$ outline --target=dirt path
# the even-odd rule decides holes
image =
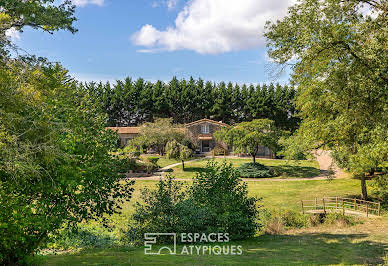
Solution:
[[[331,167],[334,172],[334,176],[337,178],[345,177],[343,176],[345,175],[344,171],[337,166],[334,161],[330,155],[331,151],[318,150],[314,152],[314,155],[320,167],[321,172],[320,176],[324,175],[328,175],[327,174]]]

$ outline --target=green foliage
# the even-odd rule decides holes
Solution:
[[[226,155],[227,154],[227,150],[224,147],[217,145],[211,152],[213,156],[215,156]]]
[[[114,85],[98,83],[81,84],[80,88],[89,91],[93,96],[97,105],[108,114],[108,125],[113,126],[129,126],[137,125],[154,120],[154,118],[161,118],[172,117],[174,123],[188,123],[199,119],[212,117],[216,120],[232,124],[254,119],[267,118],[275,121],[275,125],[282,129],[293,131],[297,128],[299,120],[296,116],[295,101],[296,90],[292,87],[275,84],[250,86],[248,91],[246,84],[241,87],[237,84],[214,83],[209,81],[205,82],[200,79],[178,80],[175,76],[170,82],[166,83],[159,81],[153,83],[145,82],[141,78],[135,81],[129,78],[118,82]]]
[[[74,83],[59,65],[50,65],[32,61],[28,63],[17,60],[0,69],[0,198],[1,203],[0,208],[0,262],[5,264],[22,263],[40,247],[44,244],[49,234],[54,234],[64,223],[70,225],[104,215],[118,212],[121,204],[132,196],[131,182],[119,181],[128,168],[128,160],[121,159],[116,153],[116,137],[114,132],[104,130],[106,117],[96,110],[86,94],[76,93]]]
[[[128,239],[132,241],[143,239],[144,233],[159,232],[173,232],[177,233],[198,232],[206,233],[219,232],[229,233],[232,239],[241,239],[250,237],[254,235],[259,226],[257,219],[258,213],[257,198],[248,197],[246,184],[242,184],[238,174],[230,164],[226,164],[218,165],[214,163],[209,163],[206,172],[199,173],[193,181],[193,184],[187,188],[183,187],[182,183],[177,182],[169,174],[165,179],[158,182],[156,190],[151,190],[147,188],[142,191],[141,197],[142,203],[136,202],[136,210],[133,216],[134,223],[128,233]]]
[[[159,157],[157,157],[147,156],[147,161],[156,166],[157,166],[157,163],[159,159]]]
[[[183,144],[179,143],[175,140],[171,140],[173,141],[169,141],[166,145],[166,148],[167,158],[172,159],[178,159],[182,161],[182,166],[184,171],[184,161],[193,156],[193,151],[189,148]],[[182,143],[185,143],[185,139],[184,140],[183,138]]]
[[[59,230],[58,234],[54,235],[49,241],[46,247],[53,249],[67,250],[83,248],[104,248],[113,246],[117,243],[117,239],[101,226],[95,224],[89,225],[84,224],[80,224],[73,228],[64,228]]]
[[[247,153],[251,155],[254,163],[255,162],[255,158],[261,146],[270,147],[272,151],[276,152],[278,148],[277,142],[281,132],[274,126],[274,122],[268,119],[257,119],[250,122],[244,122],[237,124],[233,127],[229,128],[224,128],[218,131],[214,134],[217,139],[225,142],[230,145],[233,145],[235,152],[242,153]]]
[[[6,52],[7,46],[12,46],[15,48],[11,43],[10,39],[6,35],[6,31],[10,29],[21,31],[26,27],[30,27],[52,33],[55,31],[63,29],[74,33],[77,31],[73,25],[76,19],[74,16],[75,8],[71,1],[63,1],[59,4],[57,1],[51,0],[23,1],[3,0],[0,3],[0,57],[4,56]]]
[[[237,168],[242,178],[265,178],[272,177],[274,176],[274,172],[269,168],[262,164],[258,163],[246,163]]]
[[[296,102],[299,114],[303,121],[294,138],[308,150],[322,147],[336,152],[342,163],[356,176],[360,177],[363,197],[367,198],[365,174],[381,166],[388,161],[388,123],[388,58],[386,41],[388,37],[386,13],[387,5],[383,0],[371,1],[353,0],[344,2],[339,0],[329,1],[302,0],[290,8],[287,16],[276,22],[267,24],[265,35],[268,41],[269,55],[274,61],[282,65],[292,62],[292,82],[299,88]],[[298,146],[290,145],[290,149]],[[367,15],[364,10],[370,11]]]
[[[340,213],[312,214],[303,214],[299,211],[284,209],[271,210],[265,209],[260,213],[260,217],[263,224],[263,232],[269,234],[283,234],[286,230],[302,228],[306,228],[324,225],[334,225],[338,227],[345,227],[354,225],[360,222],[359,220],[354,217],[350,216],[345,216]]]
[[[184,139],[185,135],[183,128],[172,124],[172,120],[168,118],[164,119],[156,119],[154,123],[149,122],[142,125],[140,132],[140,136],[132,140],[131,141],[132,145],[136,145],[143,146],[150,148],[154,148],[160,155],[164,155],[165,151],[166,144],[170,141],[175,140],[179,142]]]
[[[191,196],[195,205],[201,208],[207,209],[208,216],[212,217],[211,221],[204,229],[204,231],[211,232],[228,232],[232,239],[242,239],[251,237],[255,235],[256,231],[260,226],[257,220],[259,212],[258,207],[259,198],[248,197],[247,184],[242,182],[239,173],[234,169],[232,165],[225,162],[219,165],[214,162],[208,162],[206,171],[198,173],[194,179],[190,191]]]

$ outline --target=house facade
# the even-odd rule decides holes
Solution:
[[[230,126],[224,123],[208,119],[202,119],[185,125],[186,129],[186,132],[188,136],[193,142],[197,144],[197,151],[201,153],[205,153],[209,152],[217,146],[219,146],[228,151],[228,146],[223,143],[217,141],[214,137],[214,132],[219,131],[222,127],[226,127]]]
[[[212,151],[217,146],[221,147],[229,153],[233,153],[233,147],[228,147],[225,143],[215,140],[214,133],[219,130],[223,127],[229,127],[229,125],[224,123],[220,121],[216,121],[209,119],[202,119],[186,124],[185,127],[187,136],[191,139],[192,142],[196,144],[197,148],[196,153],[207,153]],[[106,128],[117,132],[120,138],[120,142],[121,146],[127,145],[130,140],[134,138],[140,134],[140,127],[110,127]],[[260,147],[257,157],[275,158],[273,152],[267,147]]]
[[[140,127],[108,127],[105,129],[109,129],[114,131],[118,133],[120,140],[120,145],[122,146],[126,146],[130,140],[134,138],[140,134]]]

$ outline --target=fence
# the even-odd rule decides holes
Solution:
[[[301,200],[302,208],[302,212],[305,213],[323,212],[324,213],[331,210],[337,211],[341,211],[345,216],[346,210],[351,213],[355,214],[359,213],[366,214],[367,218],[370,215],[374,215],[381,216],[381,205],[379,201],[378,203],[364,200],[340,197],[325,197],[320,199],[316,198],[313,200]]]

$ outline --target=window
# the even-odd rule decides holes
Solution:
[[[205,134],[209,134],[210,133],[209,126],[208,124],[204,124],[206,125],[201,125],[201,133]]]

